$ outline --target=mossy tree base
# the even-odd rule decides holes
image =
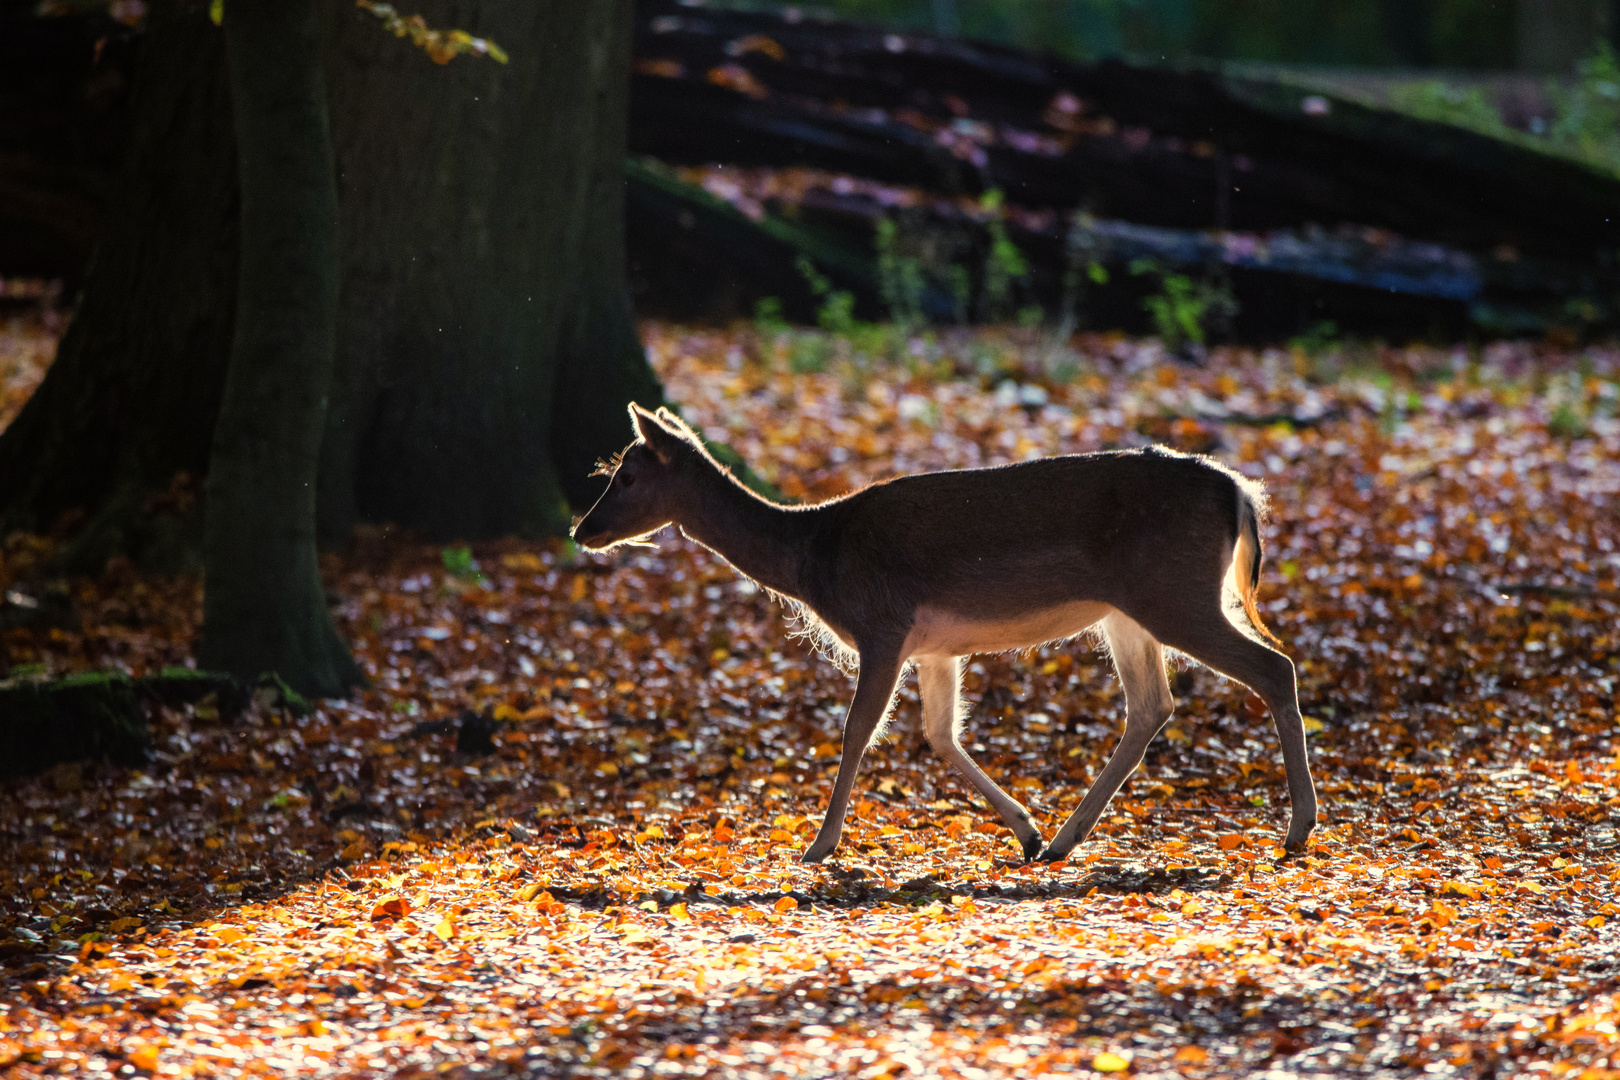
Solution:
[[[230,721],[252,701],[298,713],[308,710],[308,703],[274,675],[263,676],[253,685],[224,674],[172,667],[156,675],[133,679],[120,673],[90,672],[74,674],[58,680],[28,680],[0,684],[0,778],[35,775],[65,762],[98,759],[125,766],[143,765],[151,759],[149,723],[151,709],[212,701],[222,718]]]

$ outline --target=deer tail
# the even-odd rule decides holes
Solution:
[[[1238,486],[1238,536],[1234,551],[1232,571],[1233,583],[1245,613],[1256,631],[1263,639],[1279,647],[1284,643],[1264,625],[1256,603],[1256,596],[1264,553],[1263,545],[1259,531],[1259,523],[1265,511],[1265,495],[1256,486],[1240,482]]]

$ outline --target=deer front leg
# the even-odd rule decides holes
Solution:
[[[959,742],[963,713],[960,697],[961,657],[927,656],[916,658],[924,718],[925,735],[932,747],[958,770],[985,798],[1017,838],[1026,860],[1034,858],[1042,845],[1042,837],[1029,812],[995,783],[966,753]]]
[[[1117,747],[1079,807],[1038,857],[1045,862],[1065,860],[1075,845],[1089,835],[1109,802],[1143,759],[1147,747],[1169,720],[1174,705],[1165,671],[1162,645],[1138,624],[1118,612],[1103,621],[1102,626],[1120,678],[1125,688],[1127,711],[1125,730]]]
[[[801,858],[807,864],[819,863],[831,853],[839,842],[857,772],[864,753],[874,738],[888,712],[898,680],[901,663],[898,649],[864,650],[860,651],[860,665],[855,694],[847,714],[843,734],[841,760],[833,791],[823,823],[815,839]]]

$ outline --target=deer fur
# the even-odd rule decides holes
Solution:
[[[1003,466],[900,477],[812,506],[782,506],[751,493],[712,459],[695,433],[665,408],[655,413],[630,406],[637,440],[600,471],[609,477],[608,489],[573,530],[580,546],[597,551],[641,541],[671,524],[795,607],[809,635],[824,651],[857,659],[857,687],[845,721],[841,762],[823,825],[802,859],[820,863],[838,843],[861,758],[885,725],[905,666],[917,668],[927,740],[982,794],[1016,836],[1027,858],[1061,861],[1091,830],[1173,712],[1164,651],[1171,648],[1251,688],[1264,699],[1276,723],[1292,803],[1287,849],[1302,850],[1318,812],[1291,660],[1271,646],[1254,601],[1263,550],[1258,529],[1266,504],[1258,485],[1210,460],[1159,448],[1056,457]],[[1124,687],[1128,714],[1120,743],[1078,808],[1045,847],[1027,810],[985,774],[962,748],[961,660],[974,653],[1023,649],[1090,631],[1101,633]]]

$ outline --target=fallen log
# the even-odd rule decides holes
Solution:
[[[874,239],[879,221],[899,221],[902,246],[924,257],[921,308],[934,321],[965,321],[980,313],[977,299],[961,309],[950,293],[951,270],[960,268],[970,280],[974,297],[982,294],[991,215],[974,201],[932,198],[926,193],[826,174],[721,168],[672,170],[650,160],[629,163],[629,236],[639,309],[676,320],[746,317],[761,298],[774,297],[799,321],[814,321],[818,302],[794,266],[802,256],[855,298],[857,314],[874,320],[888,315]],[[1105,281],[1084,281],[1084,319],[1091,328],[1152,329],[1141,302],[1159,289],[1159,275],[1137,276],[1130,269],[1147,261],[1159,271],[1219,277],[1240,307],[1231,329],[1241,339],[1272,339],[1304,333],[1327,320],[1352,333],[1454,337],[1468,332],[1470,314],[1493,287],[1477,261],[1461,252],[1371,229],[1301,230],[1262,234],[1178,230],[1089,217],[1074,221],[1052,214],[1012,213],[1005,218],[1005,230],[1027,258],[1027,274],[1017,284],[1017,305],[1038,304],[1050,315],[1079,300],[1064,294],[1092,263],[1108,269]],[[926,252],[946,253],[928,263]]]
[[[940,192],[975,194],[995,186],[1020,205],[1089,209],[1098,216],[1174,228],[1252,231],[1347,224],[1392,229],[1407,237],[1476,250],[1510,243],[1522,254],[1581,261],[1620,246],[1619,181],[1565,159],[1476,133],[1271,82],[1224,77],[1215,71],[1137,67],[1117,61],[1082,64],[990,45],[782,15],[645,0],[639,6],[631,137],[633,150],[670,162],[813,166]]]
[[[1224,265],[1239,293],[1284,293],[1244,298],[1248,332],[1273,336],[1326,317],[1373,332],[1424,326],[1494,331],[1541,330],[1558,322],[1613,325],[1620,237],[1620,183],[1580,164],[1478,134],[1272,83],[1223,77],[1219,72],[1135,67],[1114,61],[1089,66],[997,47],[775,14],[734,11],[655,0],[639,6],[631,133],[633,150],[675,164],[777,169],[806,167],[959,200],[998,188],[1024,217],[1045,212],[1057,224],[1025,229],[1019,239],[1037,263],[1031,297],[1050,296],[1063,273],[1062,238],[1073,210],[1087,210],[1120,251],[1135,249],[1181,270]],[[851,248],[870,247],[871,212],[818,195],[795,207]],[[632,251],[645,264],[668,227],[641,230],[632,219]],[[710,269],[741,251],[722,243],[727,255],[694,253],[694,265]],[[1105,291],[1090,298],[1101,325],[1113,324]]]

